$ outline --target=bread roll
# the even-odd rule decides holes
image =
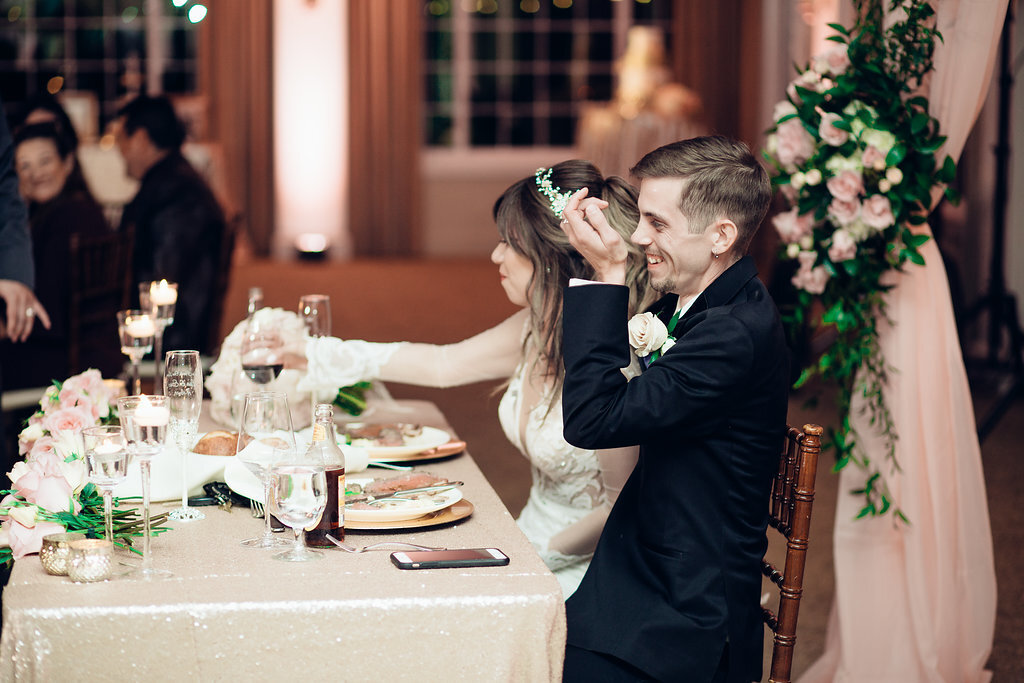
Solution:
[[[238,434],[234,432],[230,432],[223,430],[215,430],[206,434],[198,441],[192,451],[198,454],[224,456],[230,456],[236,453]]]

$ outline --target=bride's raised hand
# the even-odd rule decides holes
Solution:
[[[602,211],[609,204],[600,198],[588,197],[588,188],[582,188],[571,196],[562,215],[563,219],[560,224],[571,244],[588,261],[595,272],[595,279],[602,282],[614,284],[626,284],[626,263],[628,256],[628,248],[622,236],[610,226]]]

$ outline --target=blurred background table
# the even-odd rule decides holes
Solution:
[[[3,598],[3,633],[0,642],[0,680],[47,680],[101,678],[108,680],[265,680],[277,676],[310,680],[560,680],[565,638],[564,606],[558,582],[542,563],[468,453],[459,456],[422,465],[416,468],[464,482],[463,494],[475,507],[472,516],[448,526],[401,531],[349,532],[347,540],[357,546],[391,539],[442,547],[498,547],[512,559],[506,567],[402,571],[391,564],[388,552],[374,551],[356,555],[329,549],[323,562],[287,563],[270,559],[275,552],[241,547],[239,541],[258,532],[263,522],[244,508],[229,512],[207,507],[207,520],[175,526],[153,540],[154,566],[174,572],[173,578],[160,581],[115,580],[93,584],[74,584],[64,577],[48,576],[34,554],[16,563]],[[399,401],[391,412],[381,406],[371,417],[377,421],[410,421],[451,429],[435,405],[424,401]],[[370,475],[389,476],[382,470],[370,470]],[[156,512],[175,504],[161,504]]]

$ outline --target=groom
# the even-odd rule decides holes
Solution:
[[[564,301],[564,434],[569,443],[585,448],[612,448],[640,443],[639,461],[610,514],[591,565],[578,590],[567,602],[568,636],[564,680],[752,681],[761,679],[763,630],[760,613],[760,561],[765,550],[769,490],[782,444],[787,411],[788,353],[777,310],[746,251],[768,208],[771,192],[767,174],[744,144],[721,137],[703,137],[669,144],[645,155],[631,171],[640,181],[640,221],[631,239],[645,250],[651,285],[666,296],[654,307],[674,341],[639,376],[627,381],[619,369],[630,364],[630,342],[627,333],[626,245],[602,217],[605,203],[581,190],[569,200],[562,224],[572,244],[590,261],[601,284],[573,282]]]

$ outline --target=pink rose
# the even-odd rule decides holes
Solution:
[[[34,456],[33,460],[30,464],[36,467],[45,476],[62,476],[61,464],[64,460],[54,449]]]
[[[828,214],[838,225],[843,226],[849,225],[859,216],[861,207],[860,202],[856,201],[845,201],[836,197],[829,206]]]
[[[71,511],[77,514],[80,509],[79,501],[72,499],[73,490],[67,480],[61,473],[56,476],[43,476],[32,500],[25,495],[26,499],[51,512],[64,512]]]
[[[69,379],[62,387],[59,397],[61,408],[79,408],[93,416],[94,421],[98,415],[94,403],[84,391],[72,385]]]
[[[832,242],[828,252],[829,258],[835,263],[851,259],[856,255],[857,249],[857,245],[852,236],[846,231],[841,229],[834,232],[832,236]]]
[[[885,168],[885,157],[879,149],[872,145],[868,145],[862,154],[862,165],[866,168],[870,168],[876,170],[880,170]]]
[[[814,140],[797,117],[782,123],[777,130],[777,158],[782,165],[789,166],[804,161],[814,153]]]
[[[32,527],[26,527],[13,520],[7,520],[3,525],[8,534],[8,538],[14,559],[18,560],[28,554],[38,553],[41,547],[42,538],[50,534],[65,532],[65,527],[59,524],[50,522],[38,522]]]
[[[61,408],[52,412],[45,417],[43,421],[43,427],[52,434],[63,430],[78,431],[85,427],[91,426],[95,424],[95,420],[91,412],[78,407],[70,407],[68,408]]]
[[[46,453],[53,452],[54,448],[54,441],[52,436],[47,435],[36,440],[33,444],[26,458],[28,461],[32,461],[41,455]]]
[[[829,277],[827,270],[822,266],[812,267],[816,257],[815,252],[802,252],[797,256],[801,266],[791,280],[793,285],[812,294],[819,294],[823,293]]]
[[[864,190],[863,179],[861,173],[853,170],[845,170],[830,178],[826,183],[826,187],[833,196],[843,201],[850,202],[857,200]]]
[[[889,200],[883,195],[871,195],[864,203],[861,214],[861,217],[864,223],[877,230],[881,230],[893,225],[895,220]]]
[[[777,214],[772,220],[774,226],[783,241],[788,244],[797,242],[806,235],[811,234],[812,226],[812,215],[808,214],[798,215],[798,209],[795,207],[788,211]]]
[[[826,143],[832,146],[838,147],[845,143],[849,138],[848,132],[835,127],[834,123],[842,119],[839,114],[831,113],[823,113],[819,128],[819,137]]]
[[[817,72],[822,73],[830,73],[834,75],[839,75],[845,72],[850,65],[847,45],[841,44],[814,58],[814,67]]]

